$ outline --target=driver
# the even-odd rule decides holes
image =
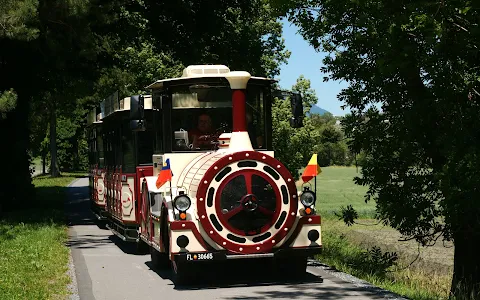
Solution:
[[[214,132],[212,124],[212,118],[207,114],[201,114],[198,118],[197,128],[194,129],[189,132],[189,138],[192,142],[194,150],[198,148],[205,149],[205,148],[209,149],[213,146],[211,142],[213,138]]]

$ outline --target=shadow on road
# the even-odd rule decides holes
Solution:
[[[81,187],[68,187],[68,201],[65,202],[65,212],[68,223],[69,226],[82,225],[99,225],[95,217],[90,209],[90,204],[88,196],[89,192],[89,186],[83,186]]]
[[[280,274],[275,274],[270,271],[271,270],[267,262],[257,261],[254,260],[250,261],[231,261],[212,263],[194,266],[191,269],[194,275],[194,279],[189,284],[181,285],[176,285],[173,281],[173,274],[171,269],[165,270],[157,270],[150,261],[144,262],[149,268],[163,279],[172,281],[171,285],[175,285],[175,290],[197,290],[241,287],[263,286],[280,285],[298,285],[323,282],[322,277],[306,272],[305,277],[301,279],[289,278]]]
[[[125,242],[115,235],[110,235],[108,239],[113,243],[122,251],[126,254],[131,255],[145,255],[149,253],[143,253],[137,249],[137,247],[135,243],[131,242]]]

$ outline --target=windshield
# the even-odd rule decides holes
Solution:
[[[232,128],[232,91],[229,86],[218,86],[210,88],[206,88],[199,85],[193,86],[185,86],[172,88],[172,109],[173,151],[210,151],[218,149],[218,139],[219,135],[225,132],[231,132]],[[262,137],[264,136],[265,131],[263,95],[263,87],[257,87],[253,86],[247,88],[247,99],[246,112],[247,128],[254,149],[263,149]]]

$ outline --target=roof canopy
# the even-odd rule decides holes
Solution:
[[[151,84],[145,87],[151,89],[159,89],[163,88],[163,84],[166,82],[197,78],[226,78],[225,75],[230,73],[230,69],[224,65],[190,65],[184,69],[181,77],[158,80]],[[251,79],[263,80],[268,81],[274,82],[278,80],[261,77],[256,77],[252,76]]]

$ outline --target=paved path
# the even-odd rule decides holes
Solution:
[[[259,270],[254,270],[243,263],[238,266],[224,264],[200,274],[202,282],[194,286],[177,287],[172,283],[170,271],[157,272],[151,268],[150,255],[139,255],[135,253],[135,247],[125,244],[108,230],[99,228],[94,222],[94,218],[89,210],[88,195],[88,178],[82,178],[72,183],[69,189],[69,199],[66,208],[70,223],[70,242],[77,281],[80,300],[88,300],[92,299],[101,300],[139,299],[143,300],[154,299],[193,299],[197,300],[208,299],[353,299],[361,300],[368,299],[385,299],[385,297],[367,291],[350,283],[341,280],[317,267],[309,266],[307,279],[302,282],[277,282]]]

